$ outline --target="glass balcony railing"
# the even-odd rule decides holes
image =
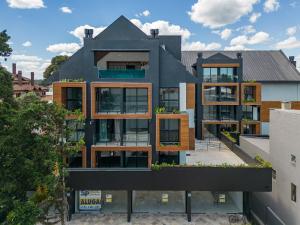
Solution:
[[[140,78],[144,78],[145,76],[145,71],[144,69],[138,70],[134,69],[122,70],[118,70],[109,69],[105,70],[99,70],[99,78],[108,78],[125,79],[129,78],[133,79]]]
[[[216,83],[220,82],[224,83],[231,82],[237,82],[238,80],[238,76],[236,75],[217,75],[219,76],[205,77],[204,75],[203,81],[209,83]]]

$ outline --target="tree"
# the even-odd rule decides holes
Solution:
[[[10,48],[9,44],[7,42],[9,41],[10,37],[11,36],[8,36],[6,32],[8,31],[5,30],[1,32],[0,33],[0,55],[1,57],[5,57],[5,58],[10,56],[12,52],[12,48]]]
[[[10,103],[13,101],[13,93],[12,78],[12,74],[8,72],[5,68],[0,66],[0,101],[2,101]]]
[[[56,56],[52,58],[51,63],[46,69],[43,74],[44,78],[45,79],[49,78],[52,74],[58,70],[59,65],[60,65],[69,59],[69,57],[65,55],[59,55],[61,56]]]
[[[65,117],[68,112],[59,105],[42,102],[33,92],[19,98],[12,103],[3,100],[0,103],[0,204],[0,223],[4,222],[6,224],[13,225],[26,224],[24,223],[18,223],[26,217],[27,225],[36,224],[37,221],[43,224],[53,224],[59,222],[65,224],[64,220],[66,211],[66,186],[65,188],[66,164],[65,159],[78,151],[83,143],[82,140],[78,142],[72,143],[64,141],[73,131],[65,124]],[[27,191],[32,191],[30,196]],[[2,99],[9,99],[7,96]],[[9,81],[6,85],[10,86]]]

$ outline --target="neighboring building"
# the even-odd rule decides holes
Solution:
[[[252,206],[253,212],[266,224],[277,224],[298,225],[300,222],[300,202],[299,204],[300,172],[299,162],[300,156],[300,128],[300,111],[296,110],[275,109],[270,111],[270,138],[260,137],[240,137],[240,147],[247,152],[250,156],[260,155],[272,163],[273,171],[273,190],[269,193],[253,193],[252,200]]]
[[[197,138],[201,138],[207,134],[201,132],[201,127],[204,127],[206,132],[208,126],[215,133],[226,125],[226,127],[230,126],[243,134],[243,133],[268,135],[269,131],[269,110],[272,108],[281,108],[281,102],[292,102],[292,109],[300,109],[300,74],[296,67],[296,62],[292,56],[287,58],[281,50],[275,51],[264,51],[249,50],[245,51],[182,51],[182,62],[190,72],[199,78],[203,84],[199,84],[197,105],[198,109],[197,114]],[[230,88],[225,88],[225,84],[221,84],[225,93],[218,93],[218,96],[226,96],[236,93],[237,98],[235,102],[230,102],[225,108],[226,103],[222,102],[215,102],[209,103],[201,101],[200,94],[203,87],[203,93],[212,99],[215,99],[217,89],[215,83],[236,83]],[[241,101],[237,99],[239,95],[238,83],[245,82],[240,85]],[[241,130],[236,129],[240,121]],[[225,97],[225,101],[230,101],[229,97]],[[209,113],[209,120],[207,120],[207,113]],[[244,85],[251,87],[243,88]]]
[[[72,141],[84,137],[85,145],[77,155],[68,159],[69,169],[68,185],[71,189],[69,203],[71,213],[93,210],[111,213],[127,213],[129,222],[131,213],[146,212],[175,213],[187,213],[190,222],[192,213],[212,213],[249,214],[249,192],[271,192],[271,169],[246,167],[250,163],[256,163],[248,157],[242,159],[232,153],[236,162],[231,164],[210,166],[216,161],[208,157],[204,165],[190,163],[188,150],[195,150],[195,129],[201,138],[205,129],[218,136],[221,129],[238,130],[241,121],[243,105],[260,106],[260,83],[243,83],[242,65],[242,56],[237,53],[238,59],[226,58],[225,63],[223,55],[217,54],[220,60],[201,59],[207,68],[226,68],[226,72],[220,69],[220,75],[212,74],[204,84],[202,78],[189,72],[181,62],[181,37],[159,35],[158,30],[151,30],[151,36],[146,35],[126,18],[122,16],[94,38],[92,29],[85,30],[84,46],[62,64],[54,76],[58,80],[53,83],[53,101],[63,105],[70,111],[80,110],[86,119],[84,123],[76,122],[77,115],[67,115],[67,123],[77,130],[68,140]],[[202,94],[205,101],[204,105],[216,107],[213,120],[217,121],[217,129],[208,122],[199,128],[199,120],[210,120],[209,108],[202,110],[196,107]],[[216,151],[217,159],[226,164],[226,156]],[[176,165],[169,168],[159,168],[161,163],[168,163]],[[230,123],[219,123],[219,120],[229,120]],[[260,120],[251,113],[253,120]],[[240,97],[240,88],[244,94]],[[205,91],[201,94],[202,85]],[[195,126],[194,118],[198,121]]]
[[[35,84],[34,79],[34,72],[31,72],[31,77],[30,79],[23,76],[22,75],[22,71],[18,71],[18,74],[17,72],[16,65],[14,62],[12,65],[13,89],[14,95],[16,97],[19,97],[29,92],[35,92],[38,96],[42,97],[45,96],[48,89],[45,87]]]

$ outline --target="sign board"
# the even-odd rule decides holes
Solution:
[[[92,191],[87,190],[83,191],[80,191],[79,194],[79,210],[84,210],[91,211],[100,210],[101,208],[101,191]]]

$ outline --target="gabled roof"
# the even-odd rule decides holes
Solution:
[[[281,50],[264,51],[250,50],[246,51],[182,51],[182,57],[181,61],[186,67],[188,71],[192,73],[192,65],[196,63],[197,57],[198,52],[202,53],[204,58],[206,59],[216,54],[222,54],[230,58],[235,59],[237,58],[237,53],[240,52],[242,53],[243,63],[243,80],[253,80],[265,82],[287,82],[296,81],[300,82],[300,73]]]
[[[99,39],[104,40],[135,40],[146,39],[149,37],[130,21],[125,17],[122,15],[110,25],[103,31],[94,38],[95,40]]]

